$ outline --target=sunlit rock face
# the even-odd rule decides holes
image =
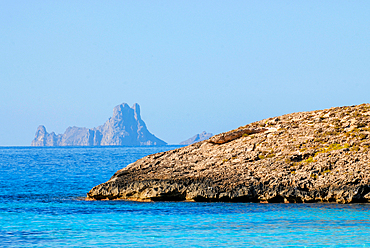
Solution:
[[[136,102],[131,108],[125,103],[117,106],[113,109],[113,116],[102,125],[96,128],[89,129],[82,127],[68,127],[64,134],[47,133],[45,126],[39,126],[34,139],[31,144],[31,146],[112,146],[131,146],[154,145],[166,145],[166,143],[149,132],[144,121],[141,119],[139,106]]]

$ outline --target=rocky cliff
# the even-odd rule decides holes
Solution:
[[[150,133],[140,115],[140,108],[138,104],[134,104],[131,109],[126,103],[122,104],[117,106],[113,110],[113,116],[103,125],[92,129],[77,127],[68,127],[64,134],[47,133],[45,126],[39,126],[34,139],[31,144],[31,146],[106,146],[115,145],[130,146],[153,145],[166,145],[166,143]]]
[[[340,203],[363,202],[370,202],[370,163],[370,103],[357,106],[341,107],[309,112],[294,113],[258,121],[228,132],[213,136],[209,140],[171,151],[150,155],[139,160],[116,172],[110,180],[93,188],[87,194],[87,200],[114,199],[143,200],[206,201],[278,202],[336,202]]]
[[[197,134],[194,136],[184,141],[180,142],[180,145],[188,145],[192,144],[208,139],[214,135],[212,133],[208,133],[205,131],[201,132],[203,133]]]

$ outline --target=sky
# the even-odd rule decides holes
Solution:
[[[170,144],[177,144],[203,131],[215,134],[231,130],[255,121],[294,112],[315,110],[370,102],[370,1],[190,1],[21,1],[0,1],[0,146],[29,146],[39,125],[45,125],[48,132],[63,133],[69,125],[92,128],[101,125],[110,117],[115,106],[124,103],[140,105],[142,118],[151,132]]]

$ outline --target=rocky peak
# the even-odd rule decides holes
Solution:
[[[37,129],[36,133],[40,135],[42,134],[46,134],[47,132],[45,126],[41,125],[37,128]]]
[[[130,116],[130,112],[132,112],[132,110],[127,103],[122,103],[124,104],[118,105],[115,108],[114,106],[113,112],[112,119],[115,119],[120,120],[125,117]]]
[[[118,127],[122,129],[127,129],[127,126],[142,126],[143,123],[141,119],[140,112],[140,106],[136,103],[130,108],[128,104],[126,102],[115,107],[114,106],[112,118],[106,123],[110,123],[107,125],[112,125]],[[135,125],[135,123],[137,123],[140,125]]]
[[[35,136],[35,139],[32,141],[31,146],[53,146],[56,144],[57,140],[58,137],[56,136],[54,132],[53,132],[49,134],[46,130],[46,128],[42,125],[40,125],[37,129]]]
[[[166,142],[159,139],[149,132],[145,124],[140,115],[140,107],[136,102],[131,109],[127,103],[123,103],[114,107],[112,117],[103,125],[92,129],[77,127],[68,127],[64,134],[55,135],[55,133],[48,134],[44,126],[39,126],[36,133],[35,138],[32,142],[31,146],[79,146],[122,145],[132,146],[149,145],[166,145]]]

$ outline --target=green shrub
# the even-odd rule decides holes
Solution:
[[[355,146],[351,148],[351,151],[358,151],[361,149],[357,146]]]
[[[325,147],[320,149],[318,152],[316,152],[314,156],[318,155],[320,153],[326,153],[331,151],[343,149],[351,147],[350,146],[350,145],[346,143],[344,145],[340,145],[340,144],[339,144],[336,143],[332,144],[325,148]]]
[[[317,162],[312,158],[314,157],[310,157],[303,161],[304,162],[309,163],[313,162]]]

